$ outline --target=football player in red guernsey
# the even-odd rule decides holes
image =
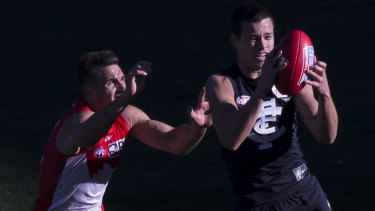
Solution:
[[[111,51],[88,52],[81,58],[78,69],[78,77],[82,92],[82,96],[77,99],[70,110],[60,120],[56,125],[50,137],[44,152],[41,165],[39,196],[34,204],[34,210],[104,210],[102,203],[103,196],[112,173],[119,160],[119,156],[128,136],[132,136],[149,146],[178,155],[183,155],[188,153],[200,142],[206,131],[207,127],[211,125],[211,119],[207,114],[210,108],[205,98],[205,89],[203,88],[199,96],[197,105],[194,109],[190,107],[188,114],[191,121],[186,124],[176,127],[151,119],[140,109],[129,104],[135,95],[143,90],[146,78],[151,71],[151,63],[143,61],[138,63],[128,71],[126,77],[119,66],[117,56]]]
[[[227,165],[232,183],[234,200],[234,210],[331,210],[328,201],[317,180],[310,172],[303,158],[296,133],[297,124],[296,111],[318,142],[332,144],[336,138],[338,121],[337,113],[331,95],[326,76],[326,64],[321,61],[316,61],[308,75],[311,80],[305,81],[306,85],[298,94],[291,96],[281,94],[274,86],[276,74],[287,66],[281,59],[282,51],[273,51],[274,45],[274,24],[272,16],[264,7],[252,2],[246,2],[237,7],[232,17],[232,30],[230,36],[230,40],[236,50],[238,63],[209,77],[206,83],[207,95],[210,104],[213,126],[224,149],[223,158]],[[313,89],[319,97],[314,98]]]

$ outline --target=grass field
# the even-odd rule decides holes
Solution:
[[[77,95],[74,70],[77,59],[83,52],[104,49],[112,49],[118,54],[125,69],[141,59],[153,62],[153,72],[144,91],[134,103],[141,108],[153,118],[176,125],[187,121],[186,107],[195,103],[197,95],[207,76],[231,64],[236,57],[228,39],[229,18],[234,8],[240,1],[209,0],[195,1],[141,1],[71,1],[38,3],[24,2],[6,2],[0,9],[1,44],[0,59],[1,82],[0,125],[1,136],[0,183],[0,210],[30,210],[38,192],[38,178],[40,157],[50,132],[57,120],[69,107]],[[300,129],[300,140],[307,161],[312,171],[318,178],[335,210],[375,210],[373,199],[375,195],[375,134],[372,124],[375,115],[373,109],[375,102],[375,80],[373,76],[372,53],[374,48],[375,20],[375,2],[360,0],[352,2],[334,0],[304,2],[294,0],[286,2],[270,0],[260,2],[271,10],[275,18],[277,39],[292,29],[302,29],[312,38],[318,59],[328,62],[327,74],[339,115],[339,133],[335,144],[331,146],[320,145],[313,140],[310,133],[301,124]],[[188,156],[178,157],[147,147],[135,140],[128,141],[120,163],[109,184],[104,201],[107,210],[231,210],[231,192],[226,170],[221,157],[221,148],[211,128],[201,144]]]

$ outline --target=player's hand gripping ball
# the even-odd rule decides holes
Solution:
[[[312,67],[314,62],[314,49],[311,41],[309,37],[303,31],[299,30],[293,30],[293,31],[284,36],[281,40],[276,48],[278,48],[278,50],[282,50],[282,56],[281,60],[287,62],[287,66],[277,74],[275,84],[280,93],[290,95],[295,95],[302,89],[305,84],[304,82],[307,78],[306,71]]]

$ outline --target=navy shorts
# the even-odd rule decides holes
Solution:
[[[326,196],[321,187],[319,183],[315,177],[312,177],[312,181],[297,192],[293,193],[288,196],[274,201],[269,203],[260,205],[256,207],[248,207],[244,204],[237,204],[234,209],[236,211],[331,211],[331,208]]]

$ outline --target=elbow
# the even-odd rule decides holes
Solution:
[[[192,150],[178,149],[180,150],[174,150],[170,151],[170,153],[178,156],[185,156],[189,154]]]
[[[332,145],[334,143],[334,139],[319,139],[318,142],[324,144],[328,145]]]
[[[323,137],[321,137],[317,139],[318,141],[319,142],[323,144],[331,145],[335,142],[337,134],[335,133],[333,134],[329,134]]]
[[[224,147],[230,151],[235,151],[239,148],[236,146],[227,146],[229,147],[226,146]]]
[[[189,154],[194,148],[194,146],[188,145],[167,145],[165,151],[166,151],[174,155],[181,156],[185,156]]]
[[[228,150],[231,151],[236,151],[239,147],[239,146],[232,144],[223,145],[225,144],[222,145]]]
[[[324,144],[331,145],[334,143],[337,136],[338,130],[337,117],[332,121],[328,121],[327,123],[323,122],[321,125],[320,130],[315,133],[316,134],[316,138],[318,141],[319,142]]]
[[[239,141],[231,140],[220,139],[221,143],[224,147],[225,148],[230,151],[236,151],[240,146],[240,145]]]
[[[335,142],[336,138],[336,134],[334,134],[334,135],[328,138],[327,140],[327,144],[331,145]]]
[[[78,135],[74,138],[73,143],[75,143],[78,147],[83,148],[91,148],[95,146],[97,142],[98,141],[91,141],[88,137],[84,136],[80,136]]]

